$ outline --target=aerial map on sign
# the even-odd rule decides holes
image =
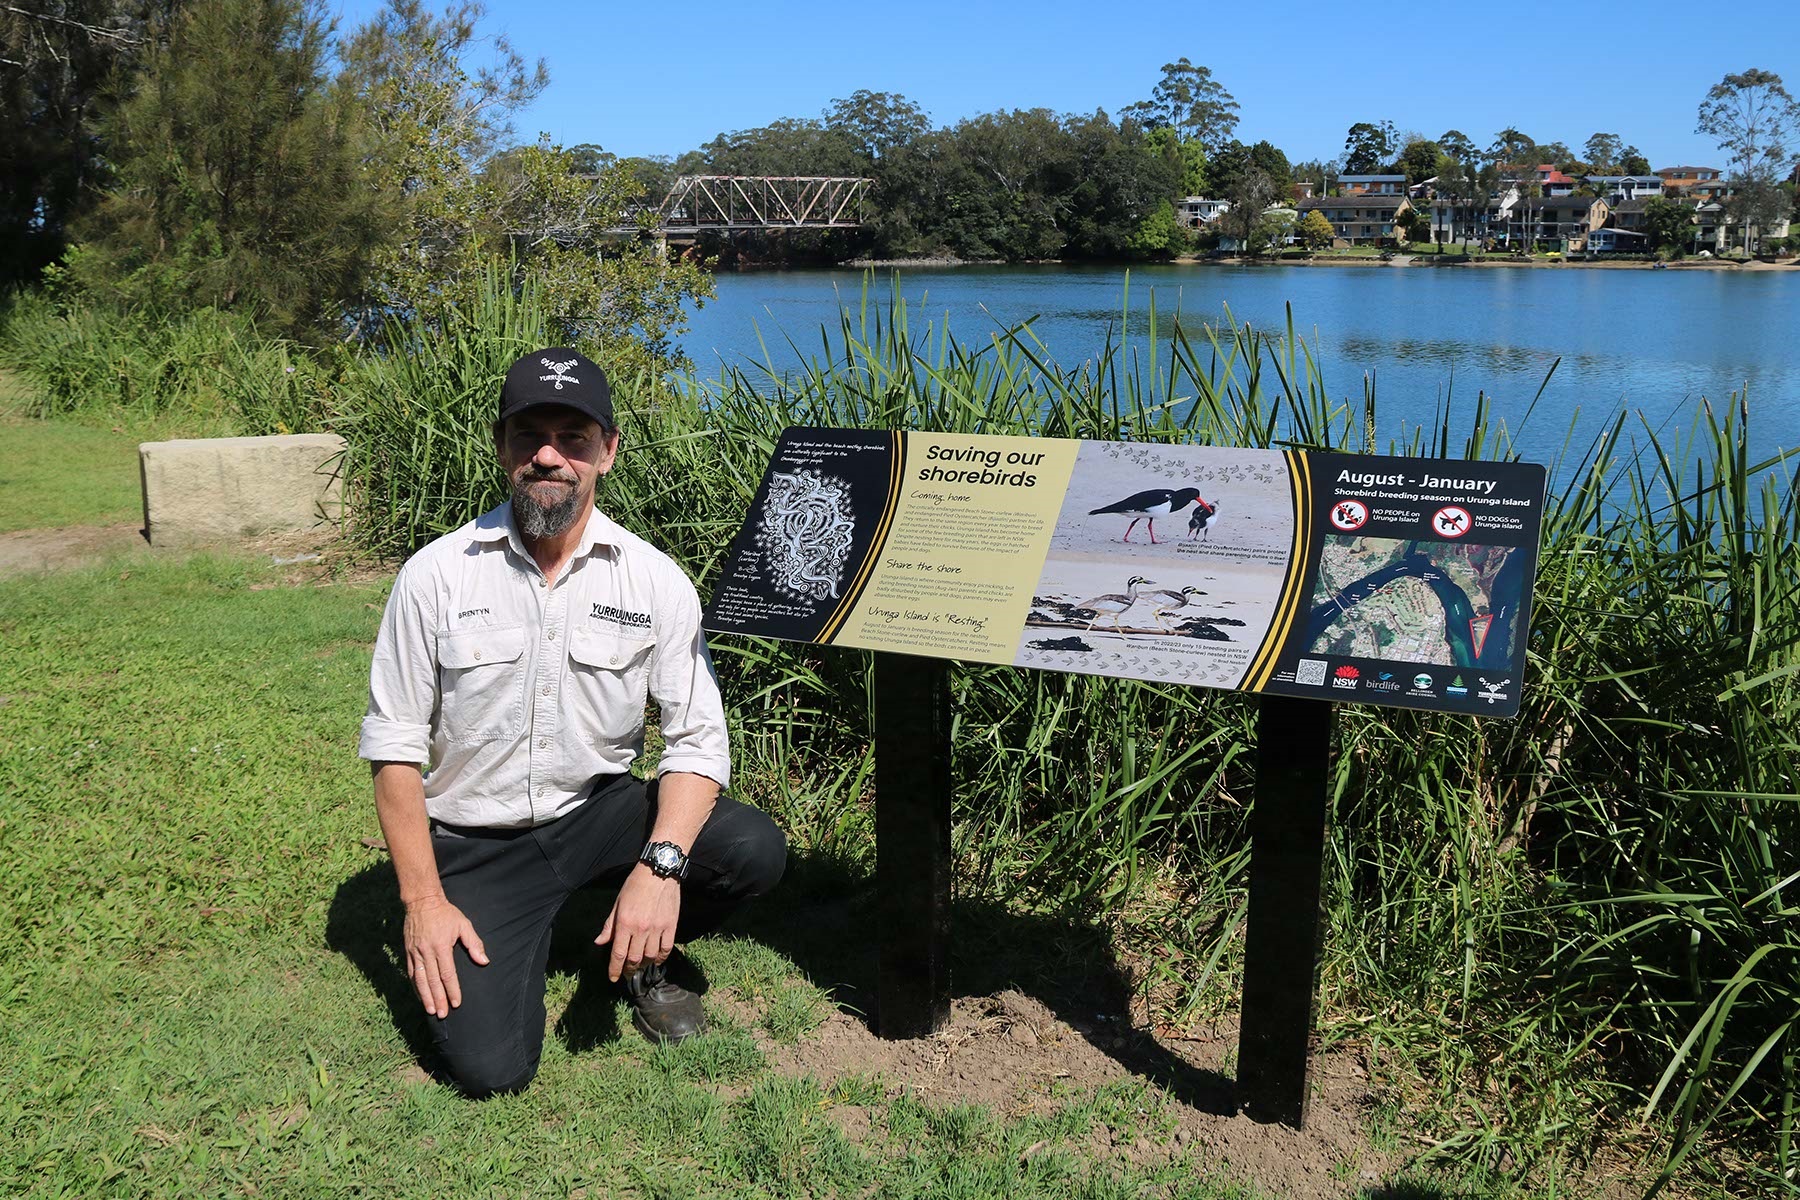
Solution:
[[[1305,641],[1309,652],[1413,663],[1503,669],[1510,663],[1523,575],[1521,557],[1512,546],[1338,535],[1324,538]]]

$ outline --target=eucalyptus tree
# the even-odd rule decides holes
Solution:
[[[1192,63],[1185,56],[1162,66],[1163,77],[1153,88],[1151,99],[1128,106],[1121,114],[1148,128],[1167,126],[1177,129],[1184,137],[1197,140],[1211,156],[1232,136],[1239,122],[1239,105],[1232,96],[1213,76],[1210,68]]]
[[[1377,123],[1359,122],[1350,126],[1346,137],[1344,170],[1351,174],[1367,174],[1381,171],[1392,162],[1396,149],[1396,132],[1392,121],[1384,120]]]
[[[1725,76],[1710,89],[1698,109],[1697,132],[1713,136],[1730,161],[1730,178],[1735,186],[1734,204],[1743,232],[1745,251],[1749,251],[1751,223],[1765,225],[1781,216],[1785,196],[1777,186],[1800,159],[1800,104],[1787,92],[1779,75],[1758,67]]]

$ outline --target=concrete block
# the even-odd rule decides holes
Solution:
[[[305,434],[276,436],[177,440],[139,444],[146,536],[155,548],[181,548],[281,534],[318,533],[341,518],[340,469],[345,442],[335,434]]]

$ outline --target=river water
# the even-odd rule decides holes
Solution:
[[[1800,267],[1775,271],[1229,266],[1188,264],[1132,268],[1116,268],[1059,266],[910,268],[897,275],[915,325],[944,322],[965,346],[980,346],[999,326],[1035,317],[1036,334],[1064,367],[1094,358],[1128,311],[1131,337],[1144,338],[1153,291],[1160,330],[1177,310],[1191,333],[1200,322],[1223,323],[1227,307],[1237,320],[1271,332],[1284,330],[1290,304],[1297,329],[1318,346],[1328,389],[1361,405],[1364,373],[1374,373],[1382,436],[1398,435],[1403,424],[1432,426],[1448,396],[1456,413],[1467,414],[1479,390],[1489,394],[1525,458],[1554,464],[1573,426],[1581,448],[1621,408],[1641,413],[1660,436],[1686,432],[1703,397],[1717,405],[1747,387],[1753,448],[1762,455],[1800,447]],[[859,307],[867,275],[851,269],[722,275],[716,299],[694,314],[682,345],[703,375],[717,375],[721,362],[744,366],[768,356],[778,372],[821,354],[820,326],[837,327],[839,306]],[[1529,423],[1518,425],[1551,365],[1560,363]],[[895,275],[876,271],[870,296],[880,302],[891,296]]]

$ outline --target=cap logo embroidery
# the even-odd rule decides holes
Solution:
[[[576,365],[577,361],[573,359],[560,362],[556,362],[544,357],[539,359],[543,365],[551,370],[553,374],[538,376],[541,382],[553,382],[554,389],[560,391],[564,383],[576,384],[580,382],[578,378],[567,374],[568,369]]]

